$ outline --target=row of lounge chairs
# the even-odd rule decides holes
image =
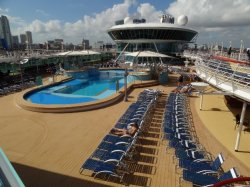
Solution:
[[[224,161],[223,155],[219,154],[216,159],[212,160],[210,155],[203,147],[199,142],[196,136],[191,120],[192,118],[189,106],[188,105],[188,97],[184,94],[170,93],[167,102],[165,110],[164,123],[163,128],[165,137],[168,141],[168,148],[175,148],[175,156],[178,161],[178,167],[182,167],[182,178],[180,178],[180,183],[182,179],[192,182],[193,184],[202,186],[214,184],[222,180],[239,177],[234,167],[228,171],[224,173],[221,167]]]
[[[23,79],[23,83],[21,80],[17,81],[13,81],[9,83],[5,82],[4,81],[0,82],[0,96],[2,96],[17,92],[27,88],[31,87],[35,85],[35,79],[32,77],[24,77]]]
[[[136,145],[138,142],[138,137],[142,137],[147,128],[147,123],[150,117],[150,115],[158,96],[160,92],[153,90],[145,90],[139,94],[138,98],[136,103],[131,104],[115,125],[116,128],[127,128],[129,124],[136,122],[139,126],[137,132],[132,136],[127,135],[121,136],[117,136],[110,133],[104,137],[102,141],[97,148],[93,153],[83,164],[80,169],[80,173],[86,175],[96,177],[107,180],[113,177],[121,183],[128,184],[124,179],[124,175],[134,173],[129,167],[129,163],[135,163],[134,157],[137,153],[136,152]]]

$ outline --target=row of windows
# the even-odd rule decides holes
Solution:
[[[139,43],[137,44],[133,43],[129,43],[130,44],[126,47],[126,51],[131,51],[129,52],[136,51],[143,51],[147,50],[151,51],[155,51],[157,47],[158,52],[165,54],[176,53],[178,53],[182,51],[183,47],[183,45],[179,43],[175,42],[168,42],[166,43]],[[123,50],[127,44],[127,43],[117,43],[117,51],[119,52],[123,51]]]
[[[195,36],[198,33],[185,31],[179,30],[172,30],[152,29],[132,29],[130,30],[123,30],[109,31],[109,34],[113,40],[126,40],[145,39],[165,40],[173,40],[188,41],[192,41],[192,40]]]

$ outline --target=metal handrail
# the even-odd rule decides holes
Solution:
[[[229,63],[219,62],[217,63],[217,67],[215,66],[216,62],[208,60],[201,62],[197,61],[195,65],[204,70],[208,73],[211,73],[211,77],[216,76],[217,78],[221,78],[222,79],[226,82],[231,82],[242,86],[250,89],[250,65],[249,67],[245,66],[244,67],[242,66],[244,70],[242,73],[241,68],[241,67],[239,64],[235,65],[230,65]],[[234,66],[234,70],[227,67],[224,67],[220,65],[223,63],[232,66]],[[215,75],[215,71],[217,74]]]

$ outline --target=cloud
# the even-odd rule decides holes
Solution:
[[[10,11],[9,10],[8,8],[0,8],[0,14],[6,14]]]
[[[152,5],[148,3],[143,3],[138,6],[137,11],[140,16],[141,17],[146,19],[148,23],[149,22],[153,22],[159,20],[159,16],[162,14],[161,11],[156,11],[155,7]]]
[[[9,9],[7,8],[3,9],[5,8],[0,8],[0,14],[5,14],[9,12]]]
[[[199,32],[198,42],[213,42],[217,41],[226,43],[231,40],[234,45],[239,46],[242,38],[247,42],[250,38],[249,34],[250,18],[250,5],[249,0],[219,0],[221,1],[213,0],[198,0],[200,1],[192,0],[176,0],[165,10],[176,17],[180,15],[187,15],[189,20],[188,26],[192,27]],[[250,45],[250,43],[247,44]]]
[[[249,0],[224,0],[219,1],[215,0],[201,0],[197,1],[193,0],[178,0],[171,4],[167,11],[172,14],[176,16],[183,14],[188,16],[190,21],[190,25],[194,26],[205,27],[224,27],[239,26],[250,25],[250,16],[249,18],[250,11],[250,7]]]
[[[250,41],[250,37],[249,32],[250,28],[250,5],[249,0],[198,0],[177,0],[170,4],[169,7],[162,7],[161,11],[156,9],[152,4],[148,3],[139,4],[134,0],[125,0],[119,4],[115,4],[111,7],[101,12],[90,15],[85,15],[80,19],[73,22],[65,22],[61,20],[51,20],[47,21],[35,20],[30,23],[26,23],[22,18],[8,16],[13,27],[13,33],[19,34],[27,30],[32,31],[33,37],[35,42],[45,42],[46,40],[58,38],[63,38],[65,42],[71,42],[77,44],[81,43],[82,39],[89,39],[91,43],[98,41],[104,41],[108,42],[112,41],[106,32],[107,29],[114,25],[115,21],[126,17],[130,15],[137,17],[145,18],[149,22],[159,21],[159,17],[163,12],[172,14],[176,18],[180,15],[187,15],[189,20],[187,26],[193,28],[199,32],[198,43],[221,42],[227,43],[230,39],[233,45],[239,45],[241,39]],[[48,15],[47,13],[37,8],[36,12],[41,14]],[[130,9],[136,7],[135,11],[131,13]],[[0,13],[2,11],[8,11],[8,9],[0,9]],[[250,46],[250,42],[246,45]]]
[[[45,11],[40,9],[36,9],[35,12],[42,15],[42,16],[47,17],[50,15],[49,13],[45,12]]]
[[[112,41],[106,32],[107,29],[113,25],[116,20],[122,19],[129,15],[128,11],[130,6],[135,2],[130,0],[125,0],[124,3],[113,5],[113,7],[109,8],[104,11],[97,13],[93,16],[91,16],[85,15],[82,19],[77,21],[73,23],[68,22],[64,24],[64,34],[67,38],[71,38],[72,40],[70,41],[74,41],[73,36],[79,38],[78,43],[81,38],[80,42],[83,38],[88,39],[90,39],[92,43],[98,41]]]
[[[19,24],[17,21],[13,22],[14,28],[12,33],[21,34],[27,30],[31,31],[35,42],[44,42],[50,39],[55,39],[52,37],[59,37],[63,38],[67,42],[72,42],[76,44],[81,43],[82,38],[89,39],[91,43],[98,41],[111,41],[111,39],[106,32],[107,29],[113,25],[116,20],[124,18],[129,15],[129,9],[135,2],[135,0],[126,0],[122,3],[113,5],[113,7],[109,8],[104,11],[97,13],[92,16],[84,15],[83,18],[78,20],[74,22],[65,22],[58,20],[50,20],[46,22],[39,20],[34,20],[31,24],[23,23],[23,19],[22,21],[21,18]],[[36,12],[42,13],[41,9]]]

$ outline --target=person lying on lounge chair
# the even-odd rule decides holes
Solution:
[[[124,129],[114,128],[111,130],[111,134],[112,134],[116,135],[121,136],[125,135],[134,136],[138,129],[139,128],[137,124],[135,123],[131,123],[133,124],[129,124],[127,129]]]
[[[189,93],[192,89],[191,85],[189,84],[186,85],[181,87],[178,87],[174,90],[171,92],[178,93]]]

